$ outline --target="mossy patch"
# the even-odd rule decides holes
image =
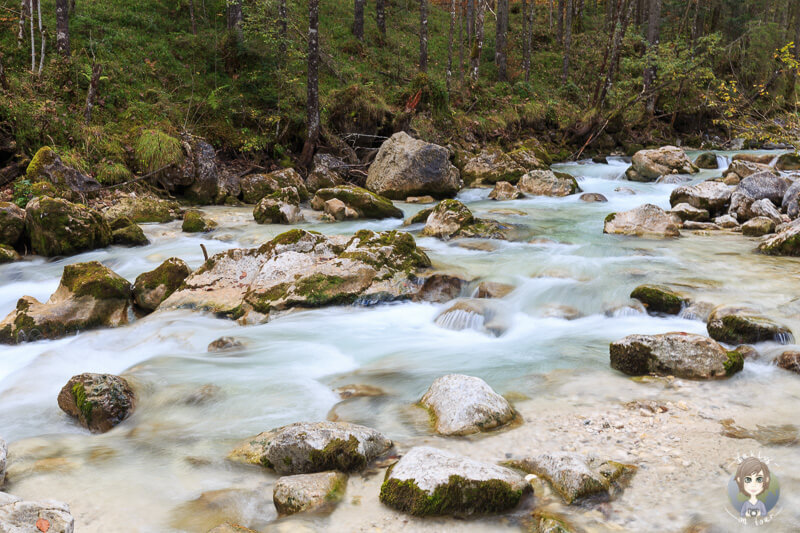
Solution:
[[[87,400],[84,384],[77,382],[72,385],[71,390],[75,404],[86,426],[91,425],[92,415],[92,411],[94,406],[93,402]]]
[[[145,246],[151,244],[140,227],[134,223],[125,227],[112,231],[112,240],[113,244],[124,246]]]
[[[735,350],[727,352],[727,360],[723,364],[725,371],[727,376],[731,376],[736,373],[743,369],[744,362],[744,358],[741,352]]]
[[[342,185],[336,187],[321,189],[316,192],[316,197],[320,198],[323,202],[334,198],[338,199],[350,207],[358,212],[360,216],[368,218],[403,218],[403,211],[394,206],[391,200],[368,190],[360,187],[349,185]]]
[[[61,280],[61,284],[71,291],[76,297],[89,296],[99,300],[110,299],[130,299],[131,284],[95,260],[91,262],[74,264],[65,266]]]
[[[26,171],[26,177],[33,182],[45,180],[44,167],[51,165],[56,161],[57,156],[54,150],[48,146],[42,146],[36,153],[29,164]]]
[[[153,129],[147,129],[142,131],[137,140],[134,148],[136,164],[142,172],[149,173],[170,165],[179,166],[183,163],[184,159],[183,149],[179,140],[159,130]]]
[[[661,313],[673,315],[678,315],[689,302],[684,296],[666,287],[655,285],[642,285],[635,288],[630,295],[631,298],[641,301],[650,312]]]
[[[184,215],[182,226],[182,231],[188,233],[197,233],[209,231],[216,227],[216,223],[212,221],[207,220],[199,210],[189,210]]]

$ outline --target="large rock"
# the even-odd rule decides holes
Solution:
[[[519,181],[519,190],[523,193],[535,196],[541,196],[562,197],[582,192],[575,178],[568,174],[560,172],[554,172],[551,170],[533,170],[522,176]]]
[[[717,157],[713,152],[706,152],[701,154],[695,159],[694,163],[698,168],[705,169],[715,169],[719,168],[719,165]]]
[[[363,426],[342,422],[325,422],[312,423],[296,423],[271,430],[246,440],[231,452],[228,457],[233,461],[263,466],[274,470],[281,475],[304,474],[334,470],[349,472],[361,470],[366,467],[369,462],[388,451],[392,446],[392,442],[377,431]]]
[[[675,215],[666,212],[662,209],[652,204],[646,204],[630,211],[613,213],[606,217],[604,225],[604,233],[629,235],[643,237],[679,237],[680,218]]]
[[[374,161],[370,167],[365,188],[393,200],[402,200],[410,196],[430,195],[436,198],[444,198],[454,196],[463,186],[458,169],[450,163],[450,155],[447,149],[441,146],[414,139],[404,132],[399,132],[383,143]]]
[[[299,208],[300,198],[299,194],[294,187],[285,187],[269,194],[260,200],[253,211],[253,215],[256,222],[260,224],[293,224],[303,220],[303,217]]]
[[[133,287],[133,298],[137,306],[148,311],[154,311],[160,304],[180,287],[185,279],[190,275],[191,271],[186,263],[178,258],[169,258],[152,271],[143,273],[136,278]]]
[[[710,214],[708,210],[704,209],[699,209],[687,203],[678,203],[668,212],[676,215],[683,221],[707,222],[710,218]]]
[[[307,308],[348,304],[356,302],[369,303],[409,298],[416,292],[416,271],[430,266],[430,260],[416,245],[411,234],[393,231],[377,233],[364,229],[353,236],[327,236],[296,229],[280,235],[256,249],[234,249],[215,255],[185,280],[185,284],[162,304],[162,308],[194,308],[211,311],[225,316],[264,321],[272,311],[282,311],[297,307]]]
[[[633,155],[631,167],[626,172],[627,178],[632,181],[648,182],[657,180],[661,175],[676,174],[692,174],[699,171],[688,158],[682,149],[672,146],[666,146],[661,148],[652,150],[640,150]]]
[[[800,225],[795,221],[784,228],[776,234],[770,237],[761,243],[758,248],[758,252],[768,255],[789,256],[800,257]]]
[[[476,219],[468,208],[462,203],[456,200],[442,200],[431,212],[427,218],[425,226],[421,235],[435,237],[445,240],[457,238],[490,238],[508,240],[508,233],[511,228],[493,220]]]
[[[523,459],[510,461],[511,466],[543,478],[559,493],[568,505],[590,497],[594,501],[607,501],[618,495],[636,471],[635,466],[608,460],[602,461],[595,457],[588,457],[573,453],[563,452],[556,452]]]
[[[485,382],[479,378],[457,374],[451,374],[436,379],[422,398],[420,404],[430,410],[434,420],[436,432],[443,435],[465,435],[493,429],[509,422],[515,417],[515,412],[507,400],[498,394]]]
[[[691,379],[712,379],[728,377],[741,370],[743,366],[743,358],[740,353],[727,350],[711,339],[698,335],[683,333],[669,333],[660,335],[631,335],[610,344],[610,359],[611,367],[628,375],[637,376],[652,374],[663,375],[673,375],[677,377]]]
[[[0,202],[0,245],[6,245],[12,247],[16,247],[19,243],[24,233],[25,225],[26,212],[14,204],[7,202]]]
[[[0,530],[4,533],[74,533],[74,519],[67,504],[51,500],[35,501],[25,501],[6,493],[0,492]]]
[[[357,213],[359,218],[373,218],[377,219],[390,218],[403,218],[403,212],[392,204],[391,200],[363,188],[352,185],[341,185],[335,187],[318,190],[311,202],[312,208],[322,210],[326,201],[333,199],[338,199]]]
[[[112,241],[112,232],[104,218],[96,211],[80,204],[74,204],[65,200],[43,196],[32,199],[26,206],[26,229],[33,251],[40,255],[47,256],[72,255],[85,251],[108,246]]]
[[[772,202],[768,199],[764,198],[764,199],[754,201],[750,206],[750,211],[754,218],[767,218],[773,221],[776,225],[783,223],[782,215]]]
[[[135,407],[135,398],[134,393],[127,381],[121,377],[109,374],[98,374],[86,373],[72,377],[64,386],[58,396],[58,405],[64,412],[78,420],[80,424],[95,433],[102,433],[108,431],[126,419],[133,411]]]
[[[735,306],[719,306],[712,311],[708,319],[707,328],[709,335],[717,341],[735,345],[746,344],[768,341],[775,341],[785,344],[793,339],[792,332],[787,328],[761,315],[756,311],[745,307]]]
[[[775,223],[772,219],[765,217],[757,217],[748,221],[741,226],[743,236],[760,237],[774,232],[775,228]]]
[[[502,181],[516,184],[527,169],[508,154],[497,147],[489,147],[482,150],[481,153],[469,159],[466,163],[463,170],[463,179],[470,184],[493,184]]]
[[[268,174],[251,174],[241,179],[240,183],[243,199],[247,203],[254,204],[258,203],[261,199],[286,187],[291,187],[295,188],[301,201],[308,199],[309,194],[301,175],[293,169],[289,168],[272,172]]]
[[[207,218],[201,211],[194,209],[185,212],[183,222],[181,228],[184,233],[201,233],[210,231],[217,227],[217,223],[214,221]]]
[[[190,176],[188,189],[184,191],[185,195],[196,203],[205,205],[215,203],[223,189],[223,175],[217,163],[216,151],[213,146],[202,139],[195,137],[188,137],[184,136],[183,147],[185,155],[183,170],[184,176]],[[232,192],[238,192],[235,185]]]
[[[145,246],[150,244],[150,242],[139,225],[135,224],[132,224],[112,231],[112,243],[116,245],[133,247],[131,246]]]
[[[313,156],[312,168],[306,179],[306,188],[312,193],[320,189],[334,187],[345,183],[342,173],[346,170],[347,165],[344,161],[329,154],[323,154],[319,153]]]
[[[381,502],[397,510],[417,516],[453,515],[460,516],[502,512],[516,507],[523,495],[531,490],[530,486],[521,475],[510,469],[482,462],[431,447],[422,446],[412,448],[394,465],[387,472],[380,493]]]
[[[731,163],[725,174],[727,176],[734,174],[741,179],[760,173],[768,173],[774,175],[778,175],[773,168],[766,164],[740,159],[734,159]]]
[[[31,161],[26,172],[26,178],[32,182],[46,181],[58,187],[64,187],[77,192],[87,192],[99,189],[100,185],[97,181],[78,170],[64,165],[60,157],[51,147],[46,146],[39,149]]]
[[[680,186],[673,190],[670,196],[670,204],[674,207],[680,204],[686,203],[698,209],[702,209],[707,211],[712,215],[724,212],[725,206],[729,203],[733,189],[721,182],[709,181],[705,181],[693,186]]]
[[[500,181],[495,184],[495,186],[489,195],[489,199],[500,201],[513,200],[523,196],[517,186],[505,181]]]
[[[785,171],[800,170],[800,155],[797,151],[793,153],[787,153],[780,155],[777,159],[775,166],[776,170]]]
[[[131,298],[131,288],[130,283],[96,261],[65,266],[59,287],[46,303],[42,303],[30,296],[25,296],[18,301],[16,308],[0,324],[0,343],[8,344],[41,339],[55,339],[77,332],[102,327],[115,327],[127,324]]]
[[[796,181],[790,185],[785,193],[781,203],[782,208],[791,219],[796,219],[800,214],[800,181]]]
[[[759,172],[751,175],[743,179],[736,188],[736,192],[742,193],[748,196],[754,200],[769,199],[774,205],[781,205],[785,194],[788,190],[789,184],[788,180],[782,177],[769,172]]]
[[[133,223],[166,223],[181,217],[178,203],[159,198],[154,196],[140,195],[133,195],[115,199],[112,205],[104,213],[106,220],[111,221],[122,217],[126,217]]]
[[[674,315],[680,314],[682,310],[691,303],[690,299],[684,295],[667,287],[656,285],[649,284],[639,286],[633,290],[629,297],[641,301],[647,310],[652,313],[660,313]]]
[[[324,506],[334,504],[342,499],[347,482],[347,474],[332,471],[309,474],[301,474],[281,477],[276,481],[273,492],[273,500],[278,513],[282,515],[290,515],[295,513],[317,509]]]

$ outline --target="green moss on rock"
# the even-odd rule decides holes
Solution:
[[[184,218],[182,226],[182,231],[188,233],[197,233],[209,231],[216,227],[216,223],[212,221],[207,220],[199,210],[189,210],[184,214]]]
[[[129,282],[98,262],[94,261],[91,262],[74,264],[65,266],[61,280],[61,284],[72,292],[76,297],[89,296],[99,300],[112,299],[122,299],[126,300],[130,298],[131,286]]]
[[[146,246],[150,243],[140,226],[134,224],[113,231],[112,236],[113,244],[124,246]]]
[[[641,301],[650,312],[661,313],[673,315],[679,314],[685,306],[689,305],[689,299],[677,292],[665,287],[657,285],[641,285],[633,290],[629,297]]]
[[[111,229],[99,213],[81,204],[74,204],[65,200],[41,196],[30,201],[26,209],[26,231],[30,239],[32,248],[36,253],[44,256],[71,255],[84,251],[108,246],[112,239]]]

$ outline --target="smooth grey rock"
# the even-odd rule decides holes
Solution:
[[[720,182],[712,181],[705,181],[693,186],[680,186],[673,190],[670,196],[670,203],[673,207],[681,204],[686,203],[698,209],[706,210],[711,214],[721,213],[730,200],[733,188]]]
[[[672,146],[666,146],[653,150],[640,150],[633,155],[631,167],[625,172],[628,180],[645,182],[654,181],[661,176],[671,174],[693,174],[699,171],[688,158],[682,149]]]
[[[434,417],[436,432],[443,435],[465,435],[488,430],[501,426],[513,420],[515,413],[508,401],[497,393],[485,382],[479,378],[457,374],[449,374],[436,379],[419,402],[431,411]]]
[[[6,493],[0,492],[0,533],[40,533],[45,530],[49,533],[74,533],[74,519],[70,512],[69,506],[65,503],[51,500],[33,501],[25,501]]]
[[[528,172],[520,178],[518,186],[521,193],[537,196],[562,197],[582,192],[575,178],[568,174],[561,172],[555,172],[551,170],[533,170]]]
[[[346,474],[332,471],[309,474],[301,474],[281,477],[275,483],[273,493],[273,501],[278,512],[282,515],[288,515],[320,508],[325,505],[333,505],[343,497],[348,478]]]
[[[781,205],[782,208],[791,219],[796,219],[800,214],[800,180],[791,184],[785,193]]]
[[[743,193],[755,200],[768,199],[775,205],[781,205],[785,194],[789,187],[788,180],[771,172],[760,172],[749,176],[743,179],[736,188],[737,192]]]
[[[713,222],[720,227],[728,229],[737,227],[740,225],[737,221],[733,216],[729,215],[722,215],[722,216],[714,218]]]
[[[703,209],[699,209],[687,203],[679,203],[672,208],[669,212],[678,216],[684,221],[688,221],[707,222],[710,218],[709,210]]]
[[[629,211],[614,213],[607,215],[604,226],[604,233],[629,235],[641,237],[676,237],[680,235],[679,228],[681,221],[677,216],[666,212],[662,209],[652,204],[646,204]]]

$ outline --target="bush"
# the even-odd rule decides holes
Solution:
[[[107,161],[103,161],[96,166],[96,178],[102,185],[113,185],[122,183],[131,179],[132,175],[131,171],[124,164]]]
[[[184,160],[184,156],[181,144],[179,140],[159,130],[143,130],[136,143],[135,152],[136,164],[143,173],[150,173],[170,165],[180,166]]]

